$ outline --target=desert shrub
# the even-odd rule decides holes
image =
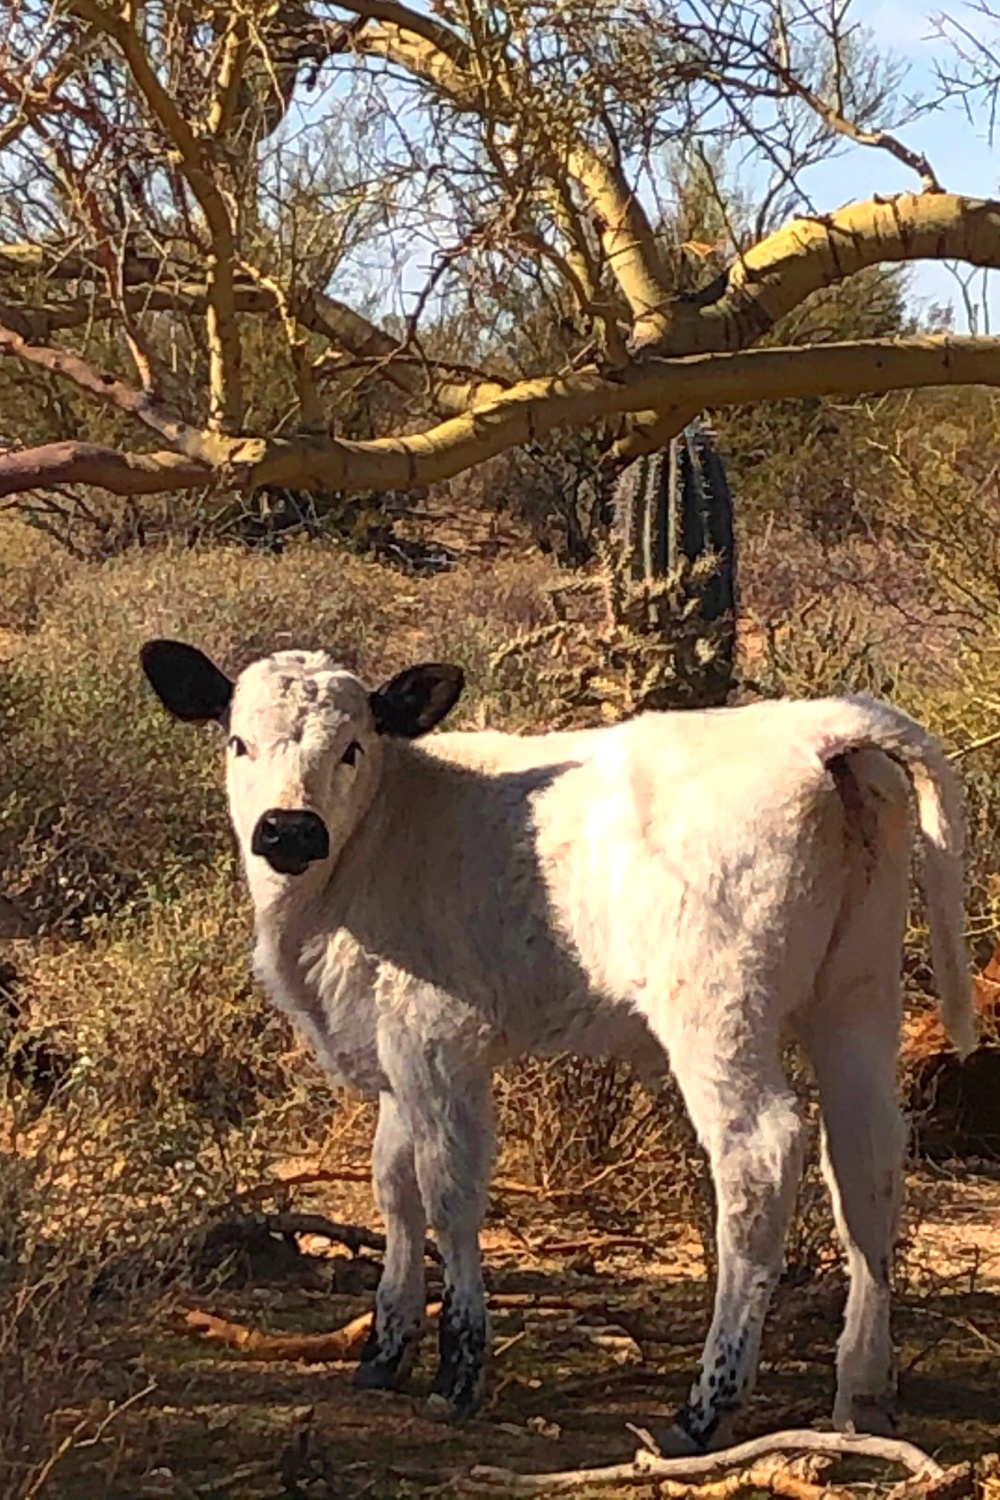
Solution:
[[[156,895],[92,929],[87,942],[52,940],[39,946],[22,976],[30,1000],[29,1021],[71,1065],[53,1093],[52,1108],[70,1112],[95,1151],[102,1141],[130,1163],[127,1171],[112,1172],[104,1189],[105,1207],[119,1199],[124,1222],[126,1206],[138,1223],[139,1205],[184,1199],[218,1206],[282,1146],[290,1150],[333,1109],[333,1097],[308,1050],[251,981],[248,964],[249,912],[233,856],[224,853],[184,882],[171,899]]]
[[[36,628],[46,605],[61,587],[66,561],[62,548],[43,532],[9,516],[2,522],[0,554],[0,630],[5,637],[2,655],[6,658],[19,644],[13,637],[32,631]]]
[[[86,1463],[94,1486],[114,1441],[116,1409],[143,1401],[151,1392],[140,1351],[122,1333],[123,1326],[142,1318],[150,1303],[133,1282],[120,1281],[114,1318],[106,1316],[97,1294],[100,1279],[122,1238],[136,1234],[136,1222],[105,1189],[113,1174],[127,1177],[130,1164],[91,1136],[94,1110],[78,1107],[72,1095],[37,1112],[19,1080],[0,1062],[0,1115],[3,1123],[0,1162],[0,1493],[12,1500],[29,1500],[60,1493],[65,1464],[80,1444],[90,1444]]]
[[[229,1271],[225,1257],[209,1271],[198,1249],[280,1153],[313,1149],[339,1108],[336,1095],[291,1027],[251,984],[247,960],[249,914],[233,858],[225,853],[184,879],[170,898],[154,892],[113,917],[91,919],[83,939],[49,939],[18,955],[22,1037],[8,1037],[0,1067],[0,1492],[13,1499],[57,1492],[63,1466],[109,1415],[108,1398],[120,1404],[146,1386],[140,1340],[125,1338],[123,1330],[145,1328],[161,1297],[180,1284],[213,1285]],[[44,1080],[15,1066],[28,1043],[40,1037],[62,1066]],[[107,1453],[101,1445],[87,1451],[93,1484]]]
[[[635,1152],[650,1134],[651,1110],[639,1102],[639,1087],[629,1066],[617,1062],[559,1055],[552,1058],[529,1058],[502,1071],[497,1088],[498,1120],[507,1169],[547,1192],[554,1187],[584,1187],[591,1179],[607,1177],[621,1168],[625,1149]]]
[[[547,1058],[526,1058],[499,1071],[495,1086],[499,1134],[501,1178],[585,1204],[593,1221],[621,1231],[663,1219],[693,1223],[700,1233],[706,1263],[712,1264],[714,1253],[714,1205],[706,1160],[699,1147],[676,1084],[670,1075],[644,1087],[627,1064],[563,1054]]]
[[[66,1255],[64,1247],[55,1247],[45,1256],[0,1259],[0,1491],[11,1500],[50,1494],[59,1475],[59,1462],[76,1440],[88,1437],[97,1427],[101,1413],[88,1418],[85,1411],[93,1386],[93,1362],[107,1352],[102,1338],[95,1336],[90,1298],[94,1272],[84,1257]],[[31,1213],[31,1200],[25,1199],[23,1181],[14,1195],[4,1191],[9,1173],[0,1157],[0,1191],[6,1211],[15,1205],[21,1214]],[[67,1424],[67,1408],[74,1413]]]

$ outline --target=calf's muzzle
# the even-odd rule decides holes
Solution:
[[[327,858],[329,854],[329,836],[325,823],[316,813],[308,810],[272,809],[262,814],[255,827],[251,842],[252,853],[265,859],[274,871],[282,874],[295,875],[304,873],[310,864]]]

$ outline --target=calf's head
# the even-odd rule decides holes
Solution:
[[[161,701],[176,718],[190,723],[217,722],[227,734],[227,787],[231,817],[250,878],[295,877],[336,858],[373,800],[381,773],[385,737],[415,738],[433,728],[452,708],[464,687],[462,669],[449,664],[425,664],[405,670],[373,692],[324,652],[282,651],[252,664],[233,682],[196,648],[178,641],[153,640],[141,648],[142,669]]]

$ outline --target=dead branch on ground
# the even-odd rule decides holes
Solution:
[[[798,1454],[816,1452],[846,1457],[863,1457],[903,1466],[911,1476],[928,1484],[942,1480],[947,1472],[919,1447],[901,1440],[862,1435],[819,1432],[806,1429],[784,1431],[748,1441],[714,1453],[668,1459],[641,1449],[630,1463],[545,1474],[524,1474],[489,1466],[476,1466],[460,1485],[471,1493],[501,1492],[510,1495],[548,1495],[586,1488],[655,1484],[672,1500],[725,1500],[748,1489],[760,1488],[798,1500],[812,1500],[810,1489],[823,1493],[817,1486],[802,1489],[803,1480],[794,1480],[794,1488],[774,1488],[774,1471],[758,1461],[775,1453]],[[726,1477],[711,1481],[710,1476],[721,1474]]]
[[[169,1319],[175,1331],[235,1350],[261,1361],[299,1361],[307,1363],[339,1362],[358,1358],[371,1329],[374,1315],[370,1312],[353,1319],[338,1329],[313,1334],[268,1334],[198,1308],[179,1307]],[[433,1320],[440,1314],[441,1303],[431,1303],[426,1310],[427,1319]]]

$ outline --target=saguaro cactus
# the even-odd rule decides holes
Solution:
[[[650,706],[707,706],[724,702],[733,685],[736,614],[736,561],[732,498],[725,471],[710,428],[693,422],[663,450],[632,462],[620,475],[614,493],[615,523],[623,571],[648,594],[647,629],[675,641],[671,673],[647,700]]]

